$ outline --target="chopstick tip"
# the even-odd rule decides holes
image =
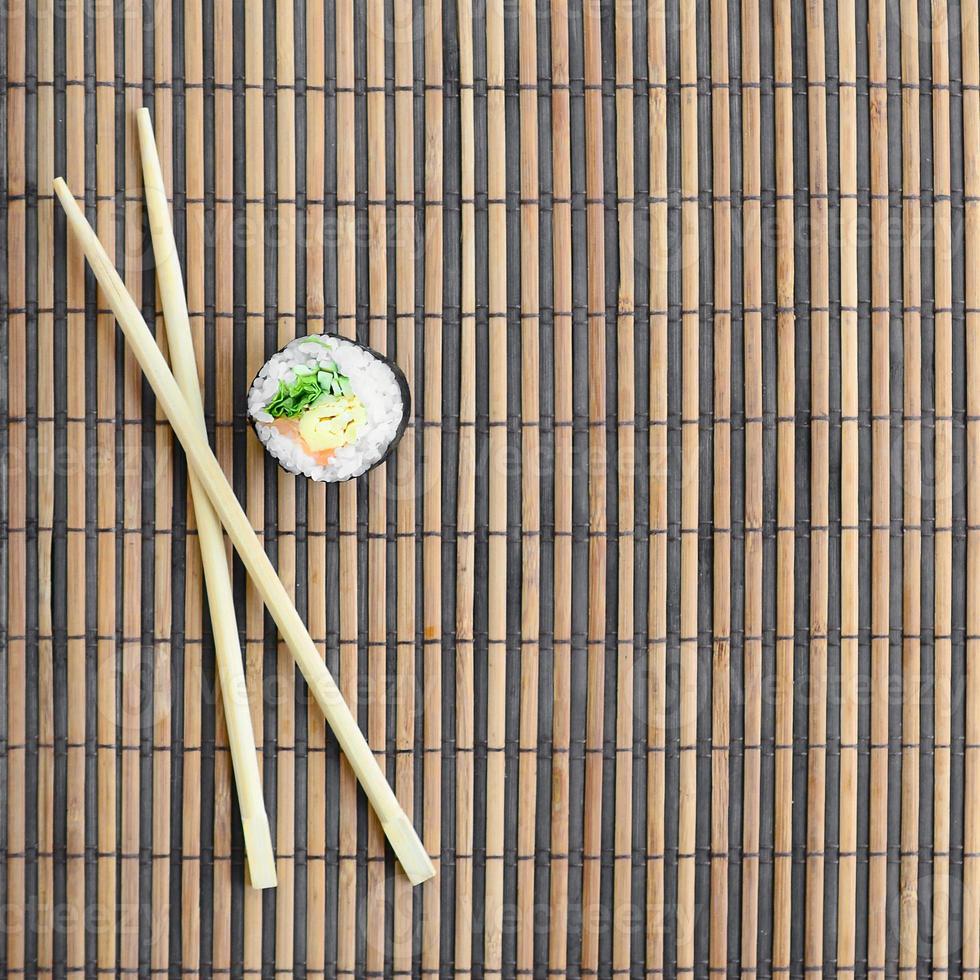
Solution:
[[[148,107],[144,106],[138,109],[136,115],[137,127],[139,138],[141,142],[141,147],[145,147],[147,141],[153,141],[154,136],[151,116]]]
[[[75,203],[73,195],[71,191],[63,177],[59,176],[53,179],[52,186],[55,194],[64,208],[68,209],[70,205]]]

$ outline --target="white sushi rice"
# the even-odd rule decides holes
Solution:
[[[361,475],[383,456],[397,433],[404,411],[401,389],[394,373],[388,365],[364,349],[339,337],[323,336],[322,339],[298,338],[272,357],[261,369],[248,394],[247,407],[248,413],[265,448],[286,470],[323,482],[343,481]],[[350,379],[352,391],[363,403],[367,418],[359,428],[355,442],[336,449],[327,465],[319,465],[296,441],[281,433],[272,425],[274,418],[263,409],[277,392],[280,380],[288,384],[295,380],[294,366],[302,365],[313,371],[332,363]]]

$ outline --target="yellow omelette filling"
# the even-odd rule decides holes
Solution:
[[[317,452],[336,449],[354,441],[360,427],[366,420],[366,411],[362,402],[355,394],[338,397],[328,397],[311,406],[303,415],[299,422],[299,432],[311,451]]]

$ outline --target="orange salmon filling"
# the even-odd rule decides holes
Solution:
[[[284,417],[279,417],[269,424],[281,434],[295,442],[314,460],[317,465],[327,465],[334,454],[334,449],[318,450],[312,450],[300,433],[298,420]]]

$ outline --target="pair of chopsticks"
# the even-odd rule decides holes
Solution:
[[[274,860],[259,779],[224,549],[218,521],[229,536],[373,807],[396,856],[413,885],[434,877],[434,867],[423,845],[387,781],[373,753],[252,528],[209,445],[204,425],[200,390],[181,277],[163,182],[148,110],[141,109],[138,122],[147,203],[160,292],[174,372],[170,370],[138,308],[62,177],[53,182],[69,223],[130,346],[186,454],[192,478],[192,487],[233,763],[240,800],[251,881],[256,888],[276,885]]]

